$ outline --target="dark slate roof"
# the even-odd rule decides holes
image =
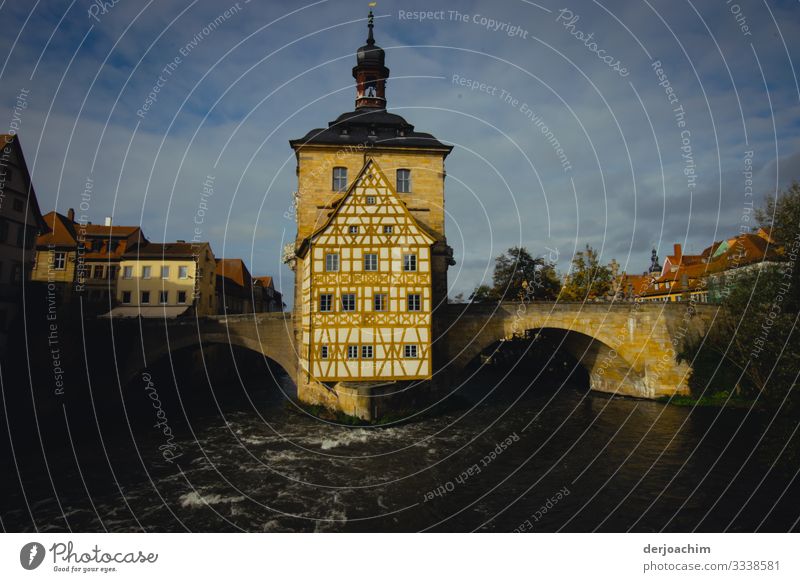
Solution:
[[[328,124],[328,128],[314,129],[300,139],[290,140],[290,145],[295,148],[305,145],[320,145],[354,146],[363,145],[381,147],[421,147],[446,150],[449,154],[454,146],[444,144],[428,133],[418,132],[402,117],[382,109],[365,108],[344,113]]]

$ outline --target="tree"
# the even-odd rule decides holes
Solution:
[[[582,301],[593,300],[605,297],[611,293],[613,284],[613,276],[612,271],[615,267],[614,263],[608,266],[600,265],[597,251],[587,244],[584,251],[580,251],[575,254],[560,297],[567,301]]]
[[[496,258],[492,286],[482,285],[476,288],[470,297],[472,301],[479,302],[505,300],[512,300],[555,299],[560,291],[560,284],[555,269],[555,265],[546,261],[541,257],[533,257],[525,247],[512,247]]]
[[[800,244],[800,184],[795,179],[790,186],[774,198],[767,197],[764,208],[756,209],[755,215],[761,226],[769,231],[777,246],[783,248],[785,258],[795,267],[798,248]],[[800,309],[800,269],[794,267],[789,276],[791,283],[791,292],[787,298],[789,304],[788,308],[796,311]]]
[[[496,301],[497,297],[495,296],[494,291],[492,287],[488,285],[480,285],[473,291],[469,298],[473,302],[481,302]]]
[[[790,407],[800,406],[800,396],[793,387],[800,362],[797,321],[800,304],[798,278],[797,252],[800,245],[800,184],[795,182],[775,199],[769,199],[763,208],[756,210],[756,217],[763,228],[769,228],[777,244],[783,247],[784,261],[780,264],[734,273],[728,278],[721,311],[704,340],[688,348],[681,357],[692,362],[693,373],[689,381],[693,392],[710,391],[731,388],[736,383],[742,395],[777,404],[787,402]]]

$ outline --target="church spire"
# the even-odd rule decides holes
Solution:
[[[373,34],[374,22],[374,15],[371,9],[368,15],[368,31],[369,29],[367,43],[369,45],[374,45],[375,43]]]
[[[352,74],[356,81],[357,94],[356,99],[356,109],[368,108],[377,109],[386,109],[385,89],[386,81],[389,75],[389,69],[385,67],[385,52],[375,44],[374,33],[374,16],[371,9],[368,16],[368,33],[367,44],[359,48],[357,52],[357,64],[353,69]]]

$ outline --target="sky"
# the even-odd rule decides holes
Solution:
[[[490,281],[495,257],[510,246],[523,246],[567,269],[574,253],[589,244],[633,274],[647,269],[652,247],[664,258],[678,242],[689,253],[753,227],[752,210],[800,175],[800,89],[796,64],[800,61],[800,5],[797,1],[713,0],[557,1],[500,0],[491,2],[379,2],[375,9],[375,36],[392,74],[387,85],[388,109],[455,148],[446,161],[446,235],[457,262],[448,275],[451,296]],[[296,228],[290,209],[296,182],[294,154],[288,142],[354,108],[353,53],[366,40],[367,1],[331,0],[282,2],[251,0],[0,0],[0,132],[18,132],[42,211],[75,209],[97,223],[111,215],[115,224],[140,224],[152,241],[200,238],[210,241],[217,257],[243,257],[254,276],[270,274],[290,301],[294,274],[281,263],[282,246],[294,240]]]

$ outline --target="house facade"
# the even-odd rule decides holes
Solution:
[[[80,296],[89,312],[107,310],[115,302],[120,258],[130,247],[148,242],[139,226],[113,226],[109,217],[102,225],[75,221],[75,211],[70,208],[65,216],[54,211],[43,216],[49,230],[36,239],[36,258],[31,280],[55,285],[62,300],[73,300]]]
[[[301,367],[316,382],[428,379],[432,372],[431,344],[432,340],[431,317],[433,306],[431,267],[431,248],[436,240],[421,228],[395,192],[394,187],[374,160],[369,159],[327,221],[309,239],[298,254],[304,263],[300,271],[302,304],[302,341],[299,351]]]
[[[19,141],[16,135],[0,134],[0,354],[5,353],[10,327],[20,312],[24,281],[29,279],[33,268],[35,255],[34,244],[38,234],[47,230],[47,225],[43,219]]]
[[[180,241],[173,243],[147,243],[134,246],[122,255],[117,276],[117,306],[106,315],[110,317],[164,317],[171,318],[189,314],[200,316],[214,315],[216,311],[215,285],[216,279],[216,262],[210,246],[207,242],[193,243]]]

